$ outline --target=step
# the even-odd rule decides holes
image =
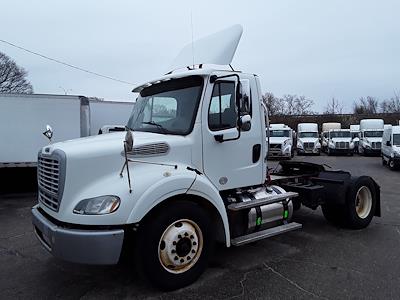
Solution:
[[[265,198],[248,201],[229,204],[227,207],[229,210],[236,211],[255,207],[259,206],[266,205],[283,201],[283,200],[293,198],[298,196],[298,193],[294,192],[285,192],[287,193],[280,194],[276,194]]]
[[[239,246],[256,241],[267,238],[284,233],[302,228],[301,224],[295,222],[291,222],[286,224],[271,228],[260,231],[246,235],[235,238],[231,240],[231,244],[234,246]]]

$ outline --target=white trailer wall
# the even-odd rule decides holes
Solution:
[[[4,166],[8,163],[12,163],[16,162],[28,165],[35,165],[37,160],[37,154],[40,148],[48,144],[48,139],[42,134],[46,129],[47,124],[52,126],[54,133],[52,142],[56,142],[76,138],[81,136],[81,99],[77,96],[39,95],[41,94],[29,95],[5,94],[0,96],[0,165]]]

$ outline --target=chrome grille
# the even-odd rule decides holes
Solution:
[[[281,144],[270,144],[270,149],[281,149]]]
[[[59,180],[60,176],[59,167],[59,161],[53,157],[38,156],[38,168],[37,170],[38,174],[39,196],[39,201],[53,210],[58,211],[59,205]]]
[[[349,142],[336,142],[335,147],[336,145],[336,149],[349,149]]]
[[[128,154],[130,154],[137,157],[140,156],[153,156],[166,154],[169,150],[169,146],[167,143],[161,142],[163,143],[156,143],[134,147],[133,148],[131,152]]]
[[[372,142],[372,149],[381,149],[381,142]]]
[[[312,142],[306,142],[302,145],[304,145],[304,149],[307,150],[313,150],[314,148],[314,143]]]

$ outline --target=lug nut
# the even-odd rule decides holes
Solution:
[[[189,235],[186,231],[184,235],[187,237]]]
[[[183,263],[184,261],[184,259],[181,259],[180,262]]]
[[[171,244],[176,245],[176,241],[172,241],[174,242]]]
[[[190,235],[190,239],[194,239],[194,236],[192,235]]]
[[[176,251],[177,250],[173,249],[172,248],[171,253],[175,254],[173,253],[176,253]]]
[[[189,256],[187,256],[187,260],[190,260],[192,258]]]
[[[193,248],[191,251],[194,255],[195,251]]]
[[[197,245],[197,244],[194,240],[193,245]]]
[[[180,235],[178,235],[178,239],[181,239],[183,237]]]
[[[175,255],[174,260],[178,260],[178,256],[176,256]]]

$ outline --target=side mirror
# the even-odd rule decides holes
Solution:
[[[249,131],[251,128],[251,116],[248,114],[247,114],[240,117],[239,126],[242,131]]]
[[[391,142],[389,141],[387,141],[386,144],[386,146],[391,146]]]

